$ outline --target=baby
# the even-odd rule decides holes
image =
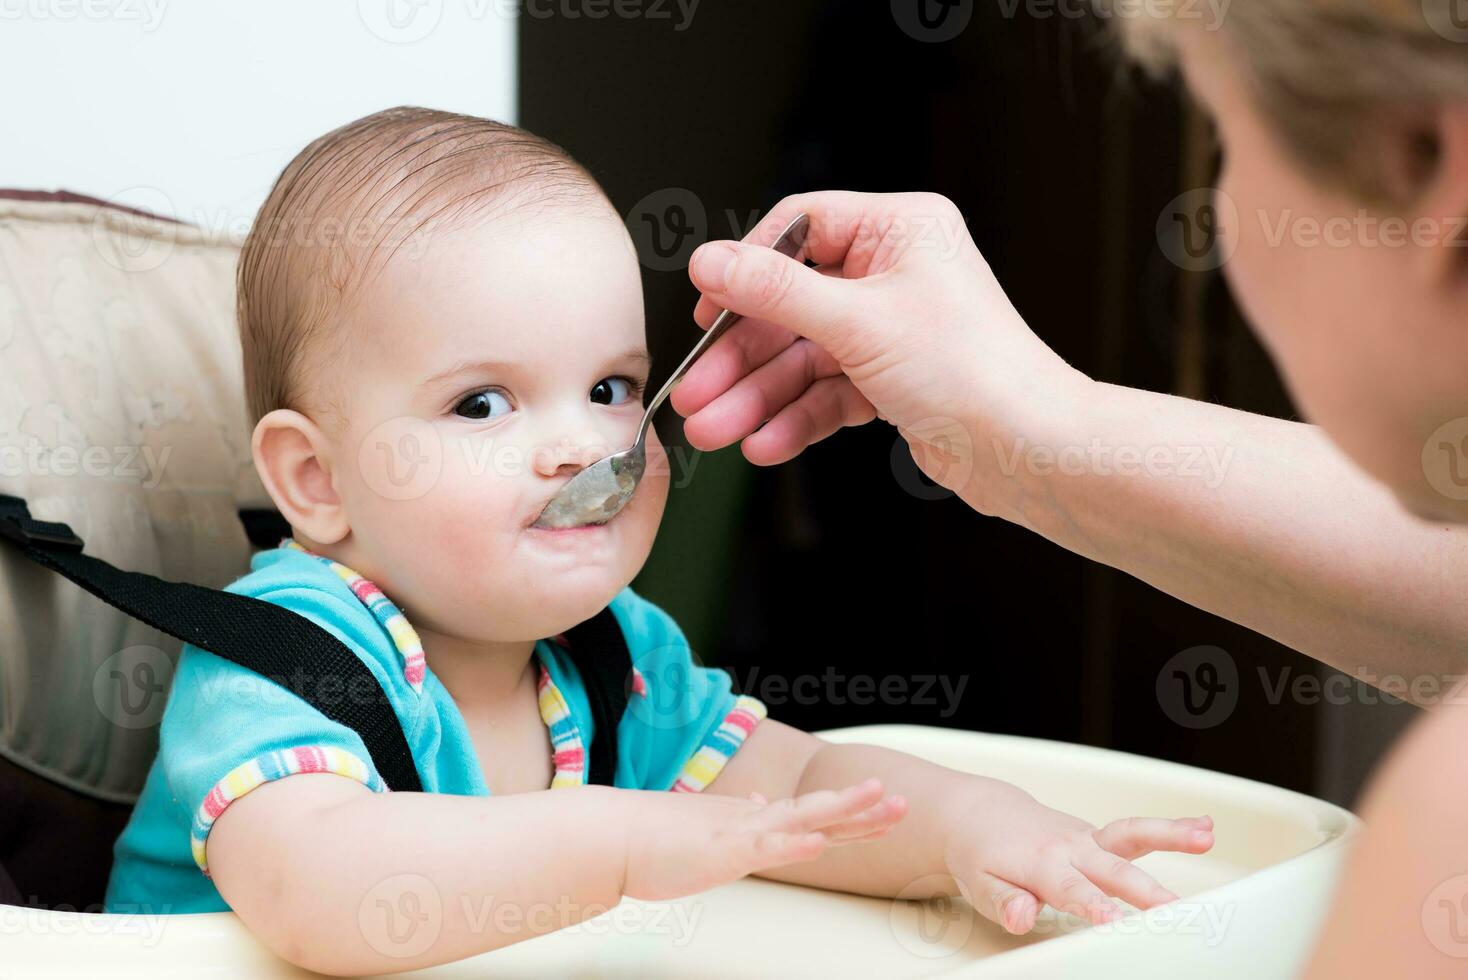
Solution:
[[[118,841],[107,904],[175,913],[232,909],[261,940],[289,962],[327,973],[372,973],[435,965],[512,943],[636,899],[672,899],[750,875],[870,895],[893,896],[923,878],[930,894],[961,894],[1011,933],[1029,931],[1043,902],[1102,923],[1121,913],[1108,894],[1143,909],[1176,897],[1129,861],[1154,849],[1202,853],[1214,843],[1210,819],[1126,819],[1099,829],[1046,807],[1013,786],[872,746],[833,744],[766,718],[763,704],[733,693],[726,673],[697,666],[675,622],[627,587],[648,556],[666,499],[669,467],[656,435],[648,436],[649,471],[627,508],[607,523],[560,531],[531,527],[546,502],[581,468],[633,441],[649,370],[638,260],[622,222],[593,178],[560,148],[509,125],[441,112],[399,107],[355,121],[312,142],[280,175],[240,256],[238,301],[254,462],[293,537],[256,558],[229,590],[283,606],[327,628],[363,660],[389,696],[426,792],[388,792],[360,737],[268,679],[193,646],[184,646],[160,730],[160,750],[131,821]],[[634,662],[612,786],[588,785],[586,759],[596,738],[589,695],[563,635],[610,608]],[[442,909],[432,939],[406,947],[372,931],[373,908],[428,908]],[[487,900],[520,908],[572,909],[561,918],[476,916]]]

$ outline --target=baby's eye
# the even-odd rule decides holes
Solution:
[[[466,396],[454,408],[454,414],[473,420],[481,420],[500,416],[512,411],[513,407],[503,392],[493,389],[489,389]]]
[[[617,405],[625,402],[640,395],[641,391],[641,385],[631,379],[623,377],[610,377],[600,381],[591,389],[590,396],[592,402],[596,404]]]

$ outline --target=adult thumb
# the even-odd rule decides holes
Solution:
[[[828,277],[767,247],[729,241],[716,241],[701,246],[692,257],[689,270],[693,282],[710,301],[744,316],[756,318],[782,326],[815,342],[834,353],[850,346],[852,326],[847,313],[853,303],[849,293],[853,283],[836,277]]]

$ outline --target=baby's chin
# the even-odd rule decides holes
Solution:
[[[603,548],[571,541],[553,541],[543,547],[534,545],[519,549],[515,560],[508,567],[513,569],[510,590],[505,579],[482,582],[486,591],[493,590],[500,598],[480,608],[498,608],[511,615],[503,617],[516,623],[522,639],[551,637],[589,619],[608,606],[636,575],[646,558],[648,548],[633,549],[625,541]],[[550,532],[573,539],[583,531]],[[588,532],[585,537],[598,537],[598,532]]]
[[[1398,490],[1394,493],[1399,502],[1407,511],[1420,520],[1436,525],[1461,525],[1468,524],[1468,501],[1458,501],[1431,493],[1415,490],[1411,492]]]
[[[592,618],[609,605],[628,583],[624,578],[607,575],[604,568],[560,574],[554,581],[541,581],[519,592],[506,603],[514,608],[499,607],[505,615],[497,618],[496,633],[512,623],[515,636],[506,639],[540,639],[554,636]]]

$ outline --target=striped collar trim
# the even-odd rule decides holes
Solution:
[[[426,660],[420,639],[403,614],[374,583],[342,564],[305,548],[291,539],[282,539],[281,546],[301,552],[326,564],[342,579],[388,634],[399,655],[405,678],[415,693],[421,696],[426,672]],[[552,746],[555,769],[550,788],[584,785],[586,780],[585,748],[580,729],[571,713],[568,702],[551,677],[544,661],[537,649],[539,676],[537,687],[539,712],[548,731]]]
[[[404,677],[414,692],[421,696],[426,668],[426,660],[420,639],[397,606],[372,582],[346,566],[327,557],[312,552],[291,539],[283,539],[281,546],[299,551],[324,563],[343,580],[352,592],[374,617],[387,633],[399,655]]]

